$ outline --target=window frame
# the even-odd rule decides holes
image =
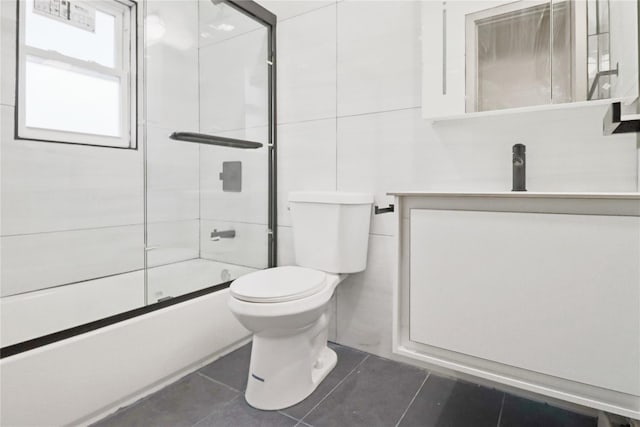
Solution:
[[[88,2],[94,8],[115,17],[115,36],[114,45],[115,55],[113,68],[96,63],[64,55],[58,52],[27,46],[25,42],[26,32],[26,2],[31,0],[19,0],[17,23],[17,62],[15,140],[28,140],[127,149],[137,149],[137,49],[138,45],[137,28],[137,2],[129,0],[95,0]],[[26,126],[26,68],[28,56],[69,65],[74,69],[116,78],[120,80],[120,137],[103,135]]]

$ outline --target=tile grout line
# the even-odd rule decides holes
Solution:
[[[314,406],[302,417],[300,421],[303,422],[306,417],[317,408],[320,404],[326,400],[328,396],[340,386],[351,374],[355,371],[369,358],[369,354],[367,354],[360,363],[359,363],[340,381]]]
[[[502,415],[503,413],[504,404],[506,396],[506,393],[503,392],[502,400],[498,418],[496,426],[499,427],[500,427]]]
[[[277,413],[284,416],[297,422],[296,426],[297,425],[301,422],[301,420],[293,416],[286,413],[281,410],[278,410]]]
[[[299,124],[303,124],[313,122],[333,120],[339,121],[341,119],[364,116],[380,114],[397,112],[411,110],[416,110],[421,108],[421,106],[411,106],[413,107],[392,108],[392,109],[373,111],[369,112],[355,113],[340,115],[321,117],[314,118],[301,120],[281,122],[278,123],[278,126],[291,126]],[[227,130],[222,132],[228,132],[242,130],[246,129],[234,129],[232,130]],[[245,128],[248,129],[254,129],[252,128]]]
[[[223,386],[229,389],[239,393],[242,394],[243,392],[232,387],[224,383],[214,379],[201,372],[197,371],[196,372],[197,374],[206,379],[212,382]]]
[[[332,6],[337,5],[338,1],[335,1],[335,2],[322,6],[303,12],[282,19],[278,21],[278,23],[283,22],[285,22],[295,18],[309,14],[319,10],[327,8]]]
[[[424,385],[429,378],[431,374],[429,371],[418,389],[414,395],[406,408],[395,425],[395,427],[398,427],[408,411],[414,402],[420,391],[423,389]]]
[[[205,416],[192,425],[191,427],[196,427],[215,412],[216,410],[217,409],[213,409]],[[238,396],[240,395],[236,396],[232,399],[228,401],[225,405],[233,402],[240,397]]]

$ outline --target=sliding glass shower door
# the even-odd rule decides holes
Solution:
[[[146,27],[145,89],[146,107],[146,297],[149,304],[228,282],[242,275],[274,264],[273,208],[276,204],[270,202],[273,193],[273,111],[272,28],[230,2],[203,0],[146,2]]]

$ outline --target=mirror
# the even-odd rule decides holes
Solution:
[[[494,1],[424,2],[422,18],[423,41],[423,114],[425,118],[432,118],[510,109],[544,108],[549,105],[604,100],[619,100],[629,104],[638,97],[638,3],[634,1],[590,0],[538,0]]]

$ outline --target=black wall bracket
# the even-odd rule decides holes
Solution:
[[[640,119],[622,120],[622,110],[620,101],[612,103],[603,120],[603,135],[609,135],[621,133],[636,133],[640,132]]]
[[[376,215],[386,213],[390,213],[394,212],[394,204],[390,204],[388,207],[384,208],[380,208],[376,205],[375,204],[374,211],[374,212]]]

